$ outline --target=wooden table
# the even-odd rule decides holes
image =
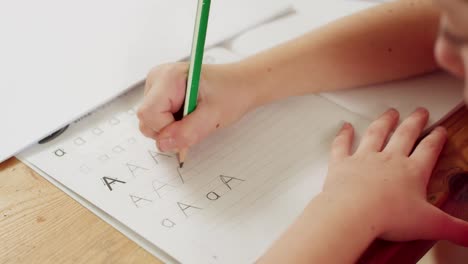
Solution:
[[[137,263],[160,264],[161,262],[68,196],[15,158],[0,164],[0,263],[125,263]]]
[[[0,164],[0,263],[162,263],[151,255],[83,207],[18,160],[14,158]],[[448,129],[449,139],[432,177],[429,188],[429,200],[460,218],[468,220],[468,177],[461,172],[468,171],[468,110],[462,109],[450,117],[444,124]],[[390,243],[378,241],[369,248],[360,263],[413,263],[422,256],[433,246],[435,242],[421,241],[402,243]]]

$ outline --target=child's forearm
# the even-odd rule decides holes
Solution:
[[[437,68],[433,54],[433,48],[437,33],[439,13],[433,6],[430,0],[408,0],[383,4],[339,20],[299,38],[249,58],[237,64],[239,70],[256,98],[257,105],[264,104],[284,97],[353,87],[401,78],[432,71]]]
[[[294,263],[298,264],[303,263],[354,263],[370,244],[373,240],[379,236],[380,229],[378,216],[372,213],[377,211],[368,209],[372,205],[365,201],[339,201],[334,199],[337,197],[331,197],[321,194],[312,201],[305,210],[303,214],[289,229],[283,236],[262,258],[258,263]]]

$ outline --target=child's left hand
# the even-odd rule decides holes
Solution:
[[[427,202],[426,197],[426,187],[446,139],[446,130],[438,127],[420,142],[415,144],[427,122],[429,114],[425,109],[418,109],[408,118],[390,135],[398,124],[399,116],[397,110],[389,110],[369,126],[355,153],[351,153],[353,140],[353,127],[349,124],[345,124],[333,142],[328,174],[322,192],[313,199],[295,222],[258,262],[261,263],[354,263],[376,238],[394,241],[422,240],[448,240],[464,246],[468,246],[468,223],[449,215]]]
[[[429,113],[424,109],[418,109],[398,127],[390,138],[390,134],[397,125],[399,118],[398,111],[390,110],[373,122],[366,132],[356,152],[352,155],[351,150],[353,139],[353,127],[347,123],[337,136],[333,144],[328,176],[323,190],[323,194],[337,201],[348,201],[344,204],[364,204],[368,206],[368,220],[372,220],[377,233],[383,239],[395,241],[402,241],[422,239],[427,240],[448,240],[468,247],[468,223],[453,217],[449,215],[427,202],[426,197],[426,189],[430,177],[446,139],[446,129],[439,127],[434,130],[413,149],[420,134],[427,123]]]

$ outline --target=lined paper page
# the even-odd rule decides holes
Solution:
[[[430,113],[430,117],[427,128],[429,128],[439,123],[464,104],[463,101],[463,82],[448,74],[441,72],[435,73],[403,80],[354,89],[321,94],[326,98],[353,112],[372,120],[376,118],[384,111],[392,107],[398,109],[402,117],[408,116],[418,107],[426,107]]]
[[[370,123],[321,97],[313,95],[290,99],[258,109],[233,126],[219,131],[191,150],[184,168],[179,170],[176,156],[158,152],[153,141],[142,136],[138,130],[138,122],[135,112],[142,98],[142,86],[131,91],[92,114],[77,121],[60,137],[46,144],[32,147],[20,155],[27,161],[112,217],[113,221],[118,221],[157,247],[165,251],[178,261],[185,263],[250,263],[256,260],[301,212],[311,198],[320,191],[325,177],[329,145],[344,120],[351,122],[360,129]],[[231,56],[225,51],[217,50],[206,54],[214,62],[219,62]]]

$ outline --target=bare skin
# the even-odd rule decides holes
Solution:
[[[155,139],[161,151],[177,151],[198,143],[219,127],[228,126],[256,107],[291,96],[356,87],[430,72],[441,67],[463,79],[468,73],[468,0],[434,0],[435,5],[429,0],[401,0],[382,5],[339,20],[294,40],[233,64],[203,66],[199,105],[195,111],[181,121],[174,121],[173,114],[182,107],[188,65],[184,64],[169,64],[156,67],[149,73],[146,84],[144,101],[138,112],[140,129],[145,136]],[[446,130],[437,128],[415,147],[416,141],[428,119],[428,111],[419,108],[396,129],[399,117],[395,110],[389,110],[370,125],[356,153],[351,153],[353,129],[351,124],[346,124],[338,134],[332,146],[327,179],[322,192],[312,200],[299,218],[265,254],[258,263],[353,263],[375,238],[399,241],[419,239],[448,240],[468,247],[468,224],[452,217],[426,202],[426,185],[446,139]],[[465,98],[468,98],[468,84],[465,84]],[[354,243],[348,243],[349,236]]]
[[[158,141],[161,151],[175,151],[189,147],[197,143],[215,130],[218,125],[227,126],[238,120],[248,111],[261,105],[290,96],[348,88],[411,76],[432,71],[437,68],[433,53],[434,45],[438,30],[439,11],[429,1],[415,0],[390,3],[344,18],[287,43],[233,64],[204,66],[200,88],[200,99],[197,109],[192,115],[180,122],[174,122],[173,113],[180,109],[184,98],[186,73],[188,66],[184,64],[173,64],[158,66],[150,72],[147,79],[145,100],[138,113],[141,121],[140,126],[142,133]]]
[[[355,154],[350,152],[353,139],[353,127],[348,124],[344,126],[335,139],[332,148],[328,175],[322,193],[312,200],[301,216],[279,240],[272,247],[258,263],[354,263],[375,238],[397,241],[404,241],[420,239],[431,240],[449,240],[468,247],[468,223],[450,216],[426,202],[426,187],[433,168],[446,139],[446,132],[444,128],[437,128],[417,146],[414,152],[410,155],[416,141],[428,120],[428,112],[424,109],[418,109],[397,128],[387,144],[385,144],[390,133],[394,131],[399,119],[398,111],[391,109],[371,124],[363,138]]]

